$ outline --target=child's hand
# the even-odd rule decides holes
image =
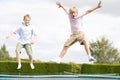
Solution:
[[[6,39],[8,39],[12,36],[10,35],[8,35],[7,34]]]
[[[13,34],[13,32],[10,32],[6,37],[6,39],[9,39]]]
[[[31,44],[34,44],[36,42],[32,41],[31,40]]]
[[[56,2],[56,3],[60,9],[61,6],[62,7],[61,3],[60,2]]]
[[[97,8],[101,8],[101,0],[100,0],[97,6]]]
[[[9,36],[6,36],[6,39],[9,39]]]
[[[31,44],[34,44],[37,38],[37,36],[36,34],[32,40],[31,39]]]

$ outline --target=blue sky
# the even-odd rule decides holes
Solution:
[[[55,58],[58,56],[62,49],[65,41],[68,39],[70,34],[71,34],[70,29],[69,21],[67,16],[62,9],[59,9],[56,4],[56,1],[58,1],[62,3],[67,8],[74,6],[78,7],[80,13],[86,10],[96,6],[99,0],[52,0],[23,0],[25,1],[19,0],[0,0],[0,11],[1,9],[0,16],[0,44],[1,46],[4,42],[7,46],[7,48],[10,54],[10,56],[15,57],[15,47],[17,42],[18,36],[14,35],[9,40],[5,40],[5,36],[10,32],[15,30],[17,27],[17,25],[21,24],[23,16],[28,13],[31,15],[32,19],[31,24],[36,26],[35,27],[38,32],[38,37],[37,41],[33,46],[33,52],[34,58],[35,60],[48,61],[53,58]],[[102,0],[102,8],[97,10],[94,12],[84,17],[83,25],[88,39],[90,41],[98,39],[102,36],[104,36],[110,40],[111,41],[113,41],[114,46],[118,48],[119,50],[120,44],[120,40],[119,36],[120,32],[119,33],[120,27],[119,28],[120,22],[120,10],[119,12],[120,5],[118,4],[120,1],[118,0]],[[72,46],[69,49],[67,53],[63,59],[62,58],[62,62],[67,62],[84,63],[88,63],[88,61],[86,53],[83,46],[79,45],[79,43],[77,43]],[[21,51],[23,52],[21,56],[23,58],[28,58],[28,57],[24,50]]]

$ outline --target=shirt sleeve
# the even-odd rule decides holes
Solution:
[[[37,30],[34,28],[32,28],[32,35],[37,35]]]
[[[16,34],[20,35],[21,29],[22,28],[19,28],[14,31],[12,32],[15,34]]]

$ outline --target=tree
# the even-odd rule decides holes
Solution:
[[[5,44],[1,47],[0,52],[0,60],[9,60],[10,58],[9,54],[6,48]]]
[[[99,40],[98,40],[90,42],[91,55],[92,53],[93,57],[97,58],[96,59],[96,63],[104,63],[115,64],[119,64],[120,62],[120,52],[119,54],[118,49],[113,47],[112,42],[111,42],[107,39],[104,37],[103,37]]]

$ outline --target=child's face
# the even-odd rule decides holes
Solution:
[[[24,20],[26,26],[28,26],[30,24],[30,20],[32,20],[28,17],[25,17]]]
[[[72,17],[73,18],[77,17],[78,13],[79,12],[73,11],[75,12],[71,12],[70,14]]]

